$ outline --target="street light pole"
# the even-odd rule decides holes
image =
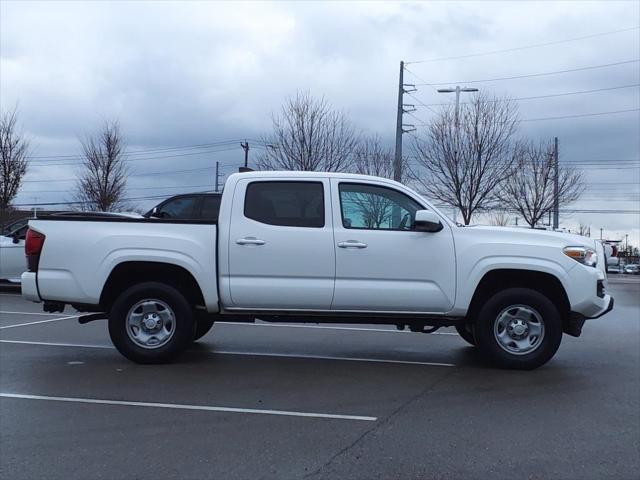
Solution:
[[[438,93],[456,93],[455,116],[455,127],[458,128],[459,124],[459,116],[460,96],[461,92],[478,92],[478,88],[470,88],[457,86],[454,88],[437,89]]]

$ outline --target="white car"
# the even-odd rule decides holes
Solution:
[[[0,280],[19,284],[22,273],[27,270],[27,264],[24,247],[27,228],[26,221],[18,221],[11,225],[0,237]]]
[[[602,245],[589,238],[563,233],[512,228],[458,227],[417,193],[399,183],[375,177],[337,173],[305,172],[249,172],[230,175],[223,191],[218,218],[191,219],[107,217],[94,215],[49,217],[31,222],[25,245],[30,270],[22,275],[22,293],[26,299],[44,302],[45,312],[62,311],[67,304],[92,314],[81,317],[81,323],[107,317],[110,337],[121,354],[138,363],[159,363],[173,359],[209,330],[215,320],[247,322],[258,318],[269,321],[368,323],[389,324],[427,334],[442,326],[454,326],[463,338],[497,366],[531,370],[547,362],[557,351],[564,333],[578,337],[586,319],[600,317],[613,308],[613,299],[608,293]]]

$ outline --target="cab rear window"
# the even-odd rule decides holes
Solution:
[[[245,217],[265,224],[281,226],[318,228],[322,228],[325,224],[324,195],[323,184],[319,182],[253,182],[248,185],[245,196],[244,213]]]

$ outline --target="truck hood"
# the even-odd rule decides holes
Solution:
[[[470,233],[475,232],[483,236],[504,237],[505,242],[510,238],[520,243],[541,244],[564,246],[582,246],[596,249],[596,241],[591,238],[579,235],[561,232],[526,228],[510,227],[482,226],[467,226],[459,228]]]

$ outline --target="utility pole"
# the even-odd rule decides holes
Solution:
[[[404,68],[404,62],[401,60],[400,65],[398,91],[397,114],[396,139],[394,165],[394,181],[402,181],[402,135],[415,130],[415,126],[407,124],[408,125],[403,124],[403,114],[415,111],[414,105],[405,105],[403,97],[404,93],[416,92],[415,85],[409,84],[404,84],[403,76]],[[405,87],[412,87],[409,91]],[[410,110],[404,108],[406,107],[412,108]],[[407,129],[404,127],[410,127]]]
[[[404,63],[402,60],[400,63],[399,81],[398,96],[397,115],[396,138],[394,165],[394,181],[401,181],[402,177],[402,133],[403,111],[403,100],[404,88],[403,81]]]
[[[219,163],[220,162],[216,161],[215,176],[215,192],[217,193],[219,190]]]
[[[559,197],[558,199],[559,191],[558,193],[559,185],[559,174],[558,151],[558,139],[556,136],[554,139],[554,179],[553,192],[554,196],[553,209],[553,228],[554,230],[558,229],[559,225]]]
[[[240,144],[244,151],[244,167],[247,168],[248,166],[248,158],[249,148],[250,148],[247,140],[245,140],[245,142]]]

